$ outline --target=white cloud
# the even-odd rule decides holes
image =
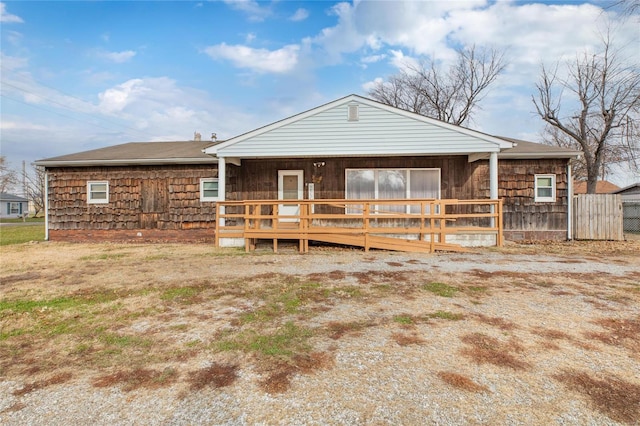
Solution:
[[[2,67],[10,71],[16,70],[24,68],[28,65],[28,59],[23,57],[12,56],[6,55],[0,51],[0,62],[2,63]],[[7,74],[3,75],[3,80],[6,80]]]
[[[253,42],[256,38],[257,37],[255,33],[248,33],[245,38],[245,43],[248,43],[246,44]]]
[[[0,22],[7,23],[23,23],[24,21],[23,19],[16,15],[11,14],[7,12],[6,11],[6,4],[4,3],[0,3]]]
[[[290,71],[298,64],[298,55],[300,48],[298,45],[287,45],[280,49],[271,51],[267,49],[257,49],[242,45],[228,45],[222,42],[221,44],[207,47],[205,51],[212,59],[225,59],[230,61],[237,67],[250,69],[256,72],[283,73]]]
[[[361,58],[361,62],[366,63],[375,63],[380,61],[386,58],[388,56],[385,54],[379,54],[377,55],[373,55],[365,56]]]
[[[374,81],[369,81],[365,83],[361,86],[364,91],[368,92],[378,85],[378,84],[383,83],[384,80],[382,78],[378,77],[373,80]]]
[[[309,16],[309,11],[303,8],[300,8],[296,10],[296,11],[289,19],[292,21],[297,22],[302,21],[308,18]]]
[[[419,60],[415,58],[408,56],[404,55],[403,50],[390,50],[391,55],[390,62],[391,64],[400,70],[405,70],[405,71],[418,68],[419,64]]]
[[[248,15],[250,21],[257,22],[262,22],[268,17],[272,15],[272,10],[268,7],[262,7],[257,1],[253,0],[224,0],[224,4],[225,3],[232,8],[240,11]]]
[[[113,52],[101,50],[93,50],[94,55],[100,58],[111,62],[121,64],[119,63],[124,63],[136,56],[136,52],[132,50],[128,50],[119,52]]]
[[[191,138],[195,129],[202,133],[215,132],[221,137],[231,137],[241,130],[246,131],[252,120],[244,113],[235,111],[227,105],[222,105],[211,99],[208,93],[188,87],[178,85],[176,81],[167,77],[131,79],[106,90],[98,95],[99,101],[98,108],[104,114],[124,120],[140,131],[149,135],[145,140],[183,140]]]

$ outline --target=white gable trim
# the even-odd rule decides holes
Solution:
[[[204,152],[211,155],[225,156],[225,151],[238,144],[249,139],[254,138],[274,130],[278,129],[332,109],[347,104],[360,104],[387,111],[393,114],[398,115],[420,122],[452,132],[468,136],[483,142],[491,144],[480,152],[498,152],[503,149],[512,148],[515,144],[511,142],[489,135],[447,123],[377,102],[367,98],[352,94],[343,98],[328,103],[312,109],[265,126],[230,139],[220,144],[205,149]],[[354,152],[350,155],[361,155],[365,153]],[[451,154],[459,154],[462,152],[452,150]],[[291,152],[291,156],[296,156],[295,148]],[[442,151],[438,154],[442,155]]]

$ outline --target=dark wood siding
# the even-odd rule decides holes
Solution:
[[[227,167],[228,173],[227,200],[256,199],[277,199],[277,186],[278,170],[303,170],[305,183],[315,182],[315,197],[319,199],[344,198],[345,184],[345,170],[352,168],[436,168],[441,169],[441,184],[442,198],[470,199],[476,191],[476,183],[471,178],[475,163],[468,164],[466,156],[455,156],[451,157],[396,157],[297,159],[243,160],[240,167],[231,165]],[[324,162],[324,166],[317,167],[313,164]],[[488,180],[486,186],[488,191]]]
[[[49,226],[51,230],[125,230],[148,229],[171,230],[209,228],[215,227],[215,202],[201,202],[199,186],[201,178],[217,177],[216,165],[171,166],[100,167],[70,168],[51,168],[47,170],[49,182]],[[105,204],[87,204],[87,181],[107,181],[109,185],[109,202]]]
[[[552,231],[556,231],[565,238],[568,224],[567,218],[569,197],[566,171],[567,165],[567,160],[500,160],[499,165],[499,197],[504,199],[504,229],[510,231],[520,231],[520,234],[511,232],[510,239],[529,239],[530,231],[547,233]],[[535,174],[554,174],[556,178],[556,202],[535,202]]]
[[[345,170],[349,168],[439,168],[441,172],[441,197],[451,199],[482,199],[490,197],[489,167],[488,160],[469,163],[466,156],[448,156],[444,157],[399,157],[289,159],[243,160],[240,167],[229,165],[228,171],[227,200],[256,199],[277,199],[277,182],[278,170],[303,170],[305,183],[314,182],[316,199],[345,198]],[[540,160],[502,160],[498,161],[499,189],[498,196],[504,200],[504,227],[514,239],[536,238],[531,232],[540,232],[546,239],[566,235],[567,223],[567,206],[568,200],[566,170],[567,160],[558,159]],[[556,174],[556,201],[552,203],[534,203],[535,174]],[[317,168],[313,163],[321,163],[325,165]]]

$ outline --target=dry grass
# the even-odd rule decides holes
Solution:
[[[466,376],[462,375],[458,373],[447,371],[441,371],[436,374],[440,379],[452,387],[470,392],[487,392],[489,391],[487,387],[478,384],[471,379]]]
[[[461,337],[461,341],[470,347],[461,349],[461,354],[470,358],[478,364],[484,364],[486,363],[515,370],[525,370],[529,368],[530,364],[519,359],[515,354],[519,354],[523,352],[522,346],[514,340],[505,343],[501,342],[497,339],[482,333],[470,333]]]
[[[593,322],[606,330],[603,332],[596,332],[590,331],[584,333],[585,337],[599,341],[608,345],[619,346],[625,347],[636,353],[640,350],[640,317],[627,319],[609,318],[600,319]]]
[[[123,390],[129,392],[140,388],[155,389],[169,386],[176,382],[178,378],[178,374],[173,368],[167,368],[163,370],[158,370],[142,368],[135,368],[137,369],[119,371],[111,374],[100,376],[93,380],[93,386],[100,388],[109,387],[117,385],[121,386]]]
[[[517,324],[511,321],[498,317],[493,317],[482,314],[475,314],[474,317],[476,320],[482,323],[496,327],[502,330],[513,330],[518,328]]]
[[[238,366],[236,365],[220,365],[214,362],[212,365],[190,373],[187,381],[189,382],[191,390],[200,390],[208,386],[215,388],[220,388],[232,385],[236,381]]]
[[[97,387],[117,386],[127,391],[177,387],[189,392],[237,386],[243,370],[260,373],[256,387],[273,394],[290,392],[296,376],[334,374],[336,353],[367,357],[378,350],[386,356],[411,354],[427,380],[440,380],[453,388],[472,393],[489,393],[488,389],[459,371],[480,371],[492,394],[501,392],[485,379],[498,376],[505,382],[523,383],[532,376],[552,376],[586,398],[605,399],[607,392],[624,399],[627,408],[605,410],[606,402],[593,402],[595,409],[618,421],[628,421],[638,377],[602,379],[607,373],[580,365],[582,373],[564,370],[563,360],[613,359],[618,370],[635,365],[640,348],[640,321],[635,308],[640,302],[638,274],[545,273],[465,271],[447,273],[423,264],[432,261],[428,255],[390,255],[380,252],[325,250],[304,256],[261,254],[247,256],[241,251],[225,251],[197,245],[86,245],[43,244],[32,246],[14,246],[15,252],[3,252],[3,267],[0,273],[0,377],[20,383],[14,397],[72,380],[87,380]],[[606,245],[596,244],[597,261],[632,265],[638,254],[625,248],[599,252]],[[512,254],[554,251],[555,245],[525,246],[497,250],[507,263]],[[579,250],[571,245],[557,245],[570,251],[562,254],[561,262],[580,264]],[[479,254],[455,255],[451,261],[479,261]],[[375,376],[384,363],[367,369],[367,377]],[[533,401],[546,396],[538,389],[531,389]],[[3,411],[23,410],[19,401]],[[587,395],[589,386],[603,390]],[[328,263],[328,272],[315,272]]]
[[[68,372],[60,372],[46,379],[33,382],[26,384],[21,388],[14,391],[13,394],[15,396],[21,396],[34,391],[45,388],[49,386],[66,383],[66,382],[70,381],[73,377],[72,373]]]
[[[289,362],[271,363],[262,368],[266,370],[265,378],[260,381],[259,386],[266,392],[272,394],[284,393],[290,389],[292,377],[298,374],[312,374],[317,371],[331,368],[334,364],[334,359],[332,354],[325,352],[314,352],[309,354],[299,355],[294,357]]]
[[[402,346],[417,345],[425,343],[425,340],[416,333],[391,333],[391,337],[398,345]]]
[[[638,424],[640,417],[640,385],[635,384],[620,378],[612,376],[606,377],[602,379],[595,378],[587,373],[573,370],[567,370],[553,376],[554,378],[562,383],[569,389],[580,394],[590,402],[596,409],[614,420],[631,425]]]

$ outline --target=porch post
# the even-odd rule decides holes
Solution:
[[[490,184],[490,199],[494,200],[498,199],[498,152],[491,152],[489,160]],[[492,217],[490,221],[490,225],[492,228],[495,227],[496,223],[495,219]],[[491,207],[491,213],[495,213],[495,207],[493,204]]]
[[[222,201],[222,202],[226,200],[226,164],[225,157],[218,157],[218,201]],[[219,216],[225,213],[225,206],[219,206],[217,211]],[[224,218],[216,218],[220,226],[224,226],[225,222]]]
[[[490,182],[490,198],[494,200],[498,198],[498,152],[491,152],[489,160]]]
[[[45,240],[49,242],[49,175],[45,167],[45,186],[44,190],[45,194],[45,201],[44,205],[45,215]]]
[[[569,160],[567,166],[567,239],[572,240],[573,214],[573,182],[572,173],[571,160]]]

